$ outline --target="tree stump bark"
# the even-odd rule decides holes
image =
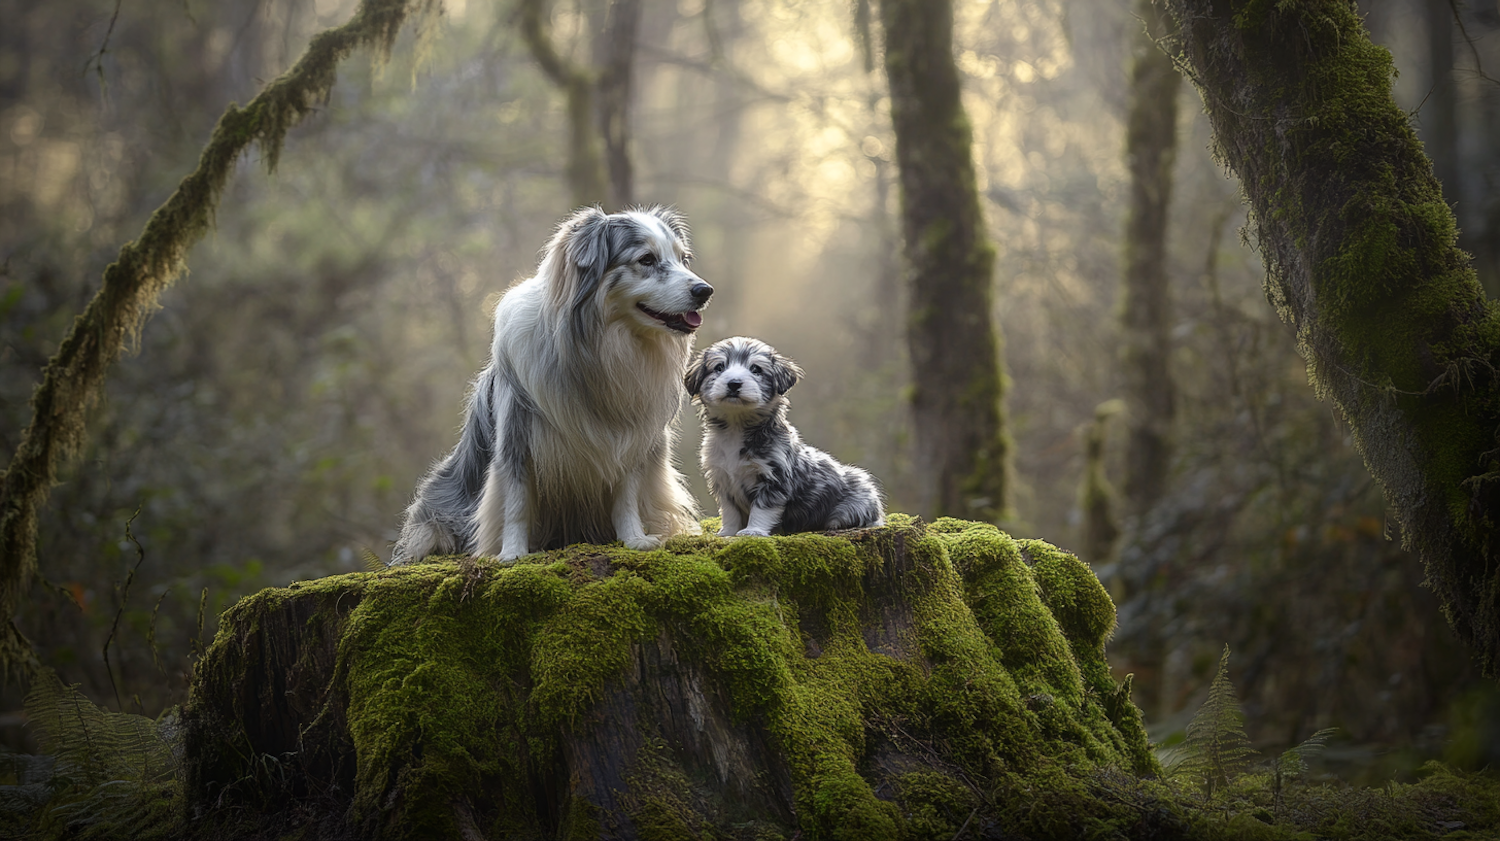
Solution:
[[[300,583],[248,597],[225,614],[216,640],[201,662],[185,718],[190,821],[202,837],[259,839],[299,830],[308,838],[808,838],[999,837],[1011,813],[999,792],[1042,788],[1117,767],[1133,775],[1156,769],[1126,683],[1116,687],[1104,660],[1103,642],[1114,625],[1114,606],[1086,565],[1040,541],[1015,541],[987,524],[894,517],[889,527],[837,534],[758,538],[681,537],[648,554],[609,546],[576,546],[502,566],[489,560],[451,559]],[[1065,822],[1082,814],[1076,799],[1026,807]]]

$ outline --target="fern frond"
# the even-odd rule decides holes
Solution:
[[[1209,696],[1187,727],[1184,745],[1188,757],[1179,767],[1182,773],[1195,777],[1203,784],[1206,794],[1210,797],[1227,786],[1229,781],[1242,770],[1250,757],[1255,754],[1244,731],[1244,715],[1234,687],[1228,677],[1227,666],[1230,650],[1226,644],[1222,655],[1218,672],[1210,686]]]
[[[108,712],[94,705],[74,687],[63,683],[54,671],[37,670],[25,703],[26,713],[36,729],[36,738],[50,765],[45,771],[45,781],[26,778],[27,786],[38,785],[46,790],[40,814],[40,829],[45,837],[119,837],[144,838],[164,837],[171,829],[180,800],[180,730],[174,710],[155,721],[138,715]],[[20,809],[35,790],[18,786],[11,792],[0,792],[0,812],[10,803]]]
[[[1322,751],[1330,737],[1337,732],[1338,728],[1331,727],[1319,730],[1306,740],[1296,746],[1285,751],[1275,760],[1275,772],[1281,779],[1291,779],[1299,776],[1308,769],[1306,759]]]

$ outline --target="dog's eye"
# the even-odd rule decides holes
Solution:
[[[752,365],[750,368],[751,373],[754,375],[761,375],[763,371],[760,365]]]
[[[725,363],[721,362],[712,367],[713,373],[722,373],[725,369]]]
[[[647,254],[638,259],[639,264],[646,267],[650,267],[654,265],[658,262],[657,258],[651,254]]]

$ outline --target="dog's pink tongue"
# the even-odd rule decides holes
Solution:
[[[682,313],[682,321],[688,326],[695,329],[701,326],[702,320],[701,313],[690,311]]]

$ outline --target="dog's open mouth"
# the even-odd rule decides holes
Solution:
[[[670,329],[685,333],[692,333],[702,324],[702,317],[699,312],[691,311],[680,313],[661,313],[653,310],[642,304],[637,304],[638,308],[652,318],[659,321]]]

